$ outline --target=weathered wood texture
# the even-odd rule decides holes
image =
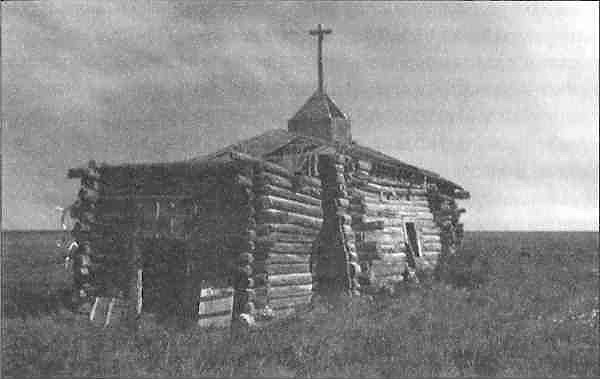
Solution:
[[[452,255],[458,250],[463,238],[463,224],[460,223],[460,215],[466,211],[458,206],[455,199],[447,195],[441,193],[433,186],[431,186],[428,193],[428,200],[434,216],[433,220],[436,228],[439,232],[440,237],[438,241],[433,240],[427,241],[427,246],[438,252],[438,246],[442,254],[431,258],[439,265],[444,264],[445,257]]]
[[[322,204],[324,220],[316,253],[316,268],[315,272],[318,283],[318,290],[325,292],[358,291],[359,284],[357,277],[360,270],[358,263],[358,257],[356,253],[355,238],[351,225],[352,219],[349,213],[350,203],[346,189],[345,162],[349,159],[342,154],[324,155],[319,155],[318,169],[322,184]]]
[[[254,312],[256,308],[272,304],[274,309],[285,309],[309,301],[315,277],[337,279],[344,288],[358,289],[359,264],[367,270],[361,277],[369,276],[378,281],[396,280],[414,259],[406,247],[405,224],[413,221],[417,230],[422,261],[437,265],[441,253],[452,254],[460,244],[463,232],[459,219],[464,210],[457,206],[455,199],[421,177],[389,170],[379,164],[335,154],[319,160],[319,178],[299,175],[277,164],[242,156],[234,163],[220,163],[200,169],[185,164],[153,165],[95,166],[69,172],[69,176],[81,178],[81,189],[71,214],[79,221],[73,233],[79,241],[89,243],[94,270],[93,283],[86,283],[90,295],[112,296],[133,293],[132,273],[141,268],[133,257],[139,249],[144,273],[144,298],[172,297],[181,302],[193,302],[204,287],[231,285],[235,291],[233,313]],[[180,289],[169,295],[160,289],[168,287]]]
[[[132,272],[139,269],[140,261],[143,266],[143,308],[149,311],[187,312],[203,288],[231,283],[240,286],[244,293],[251,281],[235,275],[240,271],[235,267],[244,267],[243,259],[252,260],[253,238],[256,234],[254,217],[255,212],[248,198],[248,176],[238,167],[205,172],[201,175],[192,175],[185,169],[168,170],[163,167],[146,167],[125,166],[121,167],[102,167],[94,173],[83,172],[79,203],[74,208],[74,216],[82,226],[75,233],[78,240],[91,242],[92,248],[94,291],[106,297],[135,292]],[[134,230],[137,230],[135,244],[130,243]],[[139,259],[132,259],[137,250],[140,255]]]
[[[352,217],[352,225],[356,235],[356,247],[361,267],[365,270],[360,277],[378,284],[395,279],[400,280],[403,272],[414,258],[430,262],[434,262],[441,251],[440,233],[431,211],[426,188],[423,183],[416,184],[405,178],[381,176],[382,172],[375,172],[369,162],[359,161],[354,164],[356,168],[348,178],[348,190],[350,201],[349,211]],[[406,222],[413,222],[417,230],[420,249],[420,257],[407,257],[408,252],[406,248],[407,241],[405,227]]]
[[[229,327],[232,319],[233,306],[234,302],[234,292],[233,288],[206,288],[201,290],[200,296],[197,302],[197,324],[204,327]]]
[[[256,194],[256,243],[255,260],[253,264],[256,304],[258,310],[267,306],[272,309],[289,308],[310,302],[312,290],[311,256],[323,222],[323,212],[321,206],[321,187],[319,179],[303,176],[296,176],[281,167],[271,164],[270,168],[259,167],[253,179],[254,185],[253,189]]]
[[[95,297],[89,316],[90,321],[95,325],[105,327],[118,325],[120,323],[127,320],[129,312],[128,306],[129,306],[128,302],[118,298]]]
[[[254,179],[253,171],[257,168],[250,168],[250,175],[247,177],[236,176],[236,183],[242,183],[242,198],[241,202],[237,204],[239,213],[243,215],[240,219],[244,232],[237,236],[226,239],[234,242],[234,247],[236,240],[238,246],[237,267],[233,274],[235,293],[235,306],[233,309],[234,316],[242,314],[253,314],[255,311],[255,299],[249,295],[255,286],[253,264],[256,258],[256,218],[255,220],[257,202],[255,193],[253,191]]]
[[[301,294],[296,296],[292,296],[281,298],[275,298],[270,300],[270,307],[275,310],[294,308],[300,306],[310,303],[312,298],[312,292],[307,294]]]

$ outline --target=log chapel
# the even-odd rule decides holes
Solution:
[[[92,274],[85,290],[92,296],[121,297],[133,305],[137,312],[168,312],[202,320],[229,320],[243,314],[251,316],[286,314],[311,301],[316,293],[345,293],[358,295],[384,285],[404,280],[417,270],[433,270],[443,256],[453,254],[461,242],[463,232],[457,200],[469,198],[469,193],[459,185],[431,171],[411,165],[363,145],[352,138],[351,121],[323,89],[322,40],[331,30],[319,27],[309,33],[318,39],[318,87],[287,123],[287,128],[275,129],[207,155],[184,161],[135,164],[94,164],[69,170],[69,177],[81,179],[81,189],[70,213],[78,221],[72,233],[79,243],[89,247]]]

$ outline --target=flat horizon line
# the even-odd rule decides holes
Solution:
[[[600,230],[511,230],[489,229],[480,229],[476,230],[465,230],[465,232],[511,232],[522,233],[549,232],[553,233],[568,232],[578,232],[595,233],[599,233]],[[66,232],[65,230],[57,229],[2,229],[1,232]]]

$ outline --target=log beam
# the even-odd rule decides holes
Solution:
[[[265,210],[261,210],[257,215],[257,220],[259,223],[280,224],[293,224],[313,229],[320,230],[323,220],[320,218],[303,215],[291,212],[272,209]]]
[[[257,200],[260,202],[260,208],[265,209],[274,209],[296,213],[308,216],[322,218],[323,214],[321,207],[283,198],[272,195],[260,195]]]

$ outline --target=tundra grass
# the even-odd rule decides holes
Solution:
[[[487,376],[600,376],[599,360],[600,350],[598,233],[468,233],[462,250],[438,274],[438,280],[426,280],[419,286],[398,286],[395,292],[376,296],[345,299],[336,304],[319,303],[308,311],[274,323],[268,328],[228,333],[154,322],[146,316],[136,334],[117,328],[98,329],[54,302],[68,285],[52,255],[49,242],[40,240],[38,244],[12,244],[3,257],[3,271],[2,375],[8,377],[48,376],[139,377],[205,376],[326,377]],[[39,301],[38,306],[23,299],[24,294]],[[31,259],[18,259],[27,249]],[[33,286],[37,282],[49,287]]]

